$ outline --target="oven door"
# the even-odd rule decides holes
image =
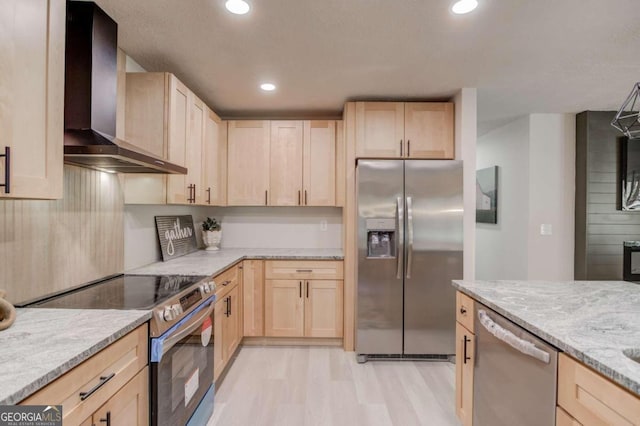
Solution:
[[[213,412],[213,380],[214,340],[212,336],[215,295],[205,301],[161,336],[151,339],[151,425],[185,425],[196,412],[198,417],[207,417],[201,411]]]

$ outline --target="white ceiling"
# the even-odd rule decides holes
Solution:
[[[481,0],[478,9],[469,15],[457,16],[448,11],[454,0],[250,0],[252,10],[248,15],[236,16],[225,11],[224,0],[97,0],[98,4],[119,23],[120,46],[148,71],[172,71],[223,117],[238,116],[284,117],[312,115],[338,115],[347,99],[446,99],[462,87],[478,87],[479,134],[522,115],[537,112],[570,112],[617,109],[640,76],[640,3],[636,0]],[[262,93],[257,86],[264,81],[271,81],[279,85],[275,93]]]

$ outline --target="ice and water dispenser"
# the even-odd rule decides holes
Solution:
[[[367,258],[371,259],[380,258],[392,258],[396,256],[396,223],[395,219],[383,218],[366,219],[367,237]]]

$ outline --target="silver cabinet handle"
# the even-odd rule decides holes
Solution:
[[[6,146],[4,154],[0,154],[0,158],[4,157],[5,163],[5,177],[4,175],[5,180],[3,184],[0,184],[0,187],[4,187],[5,194],[10,194],[10,179],[11,175],[10,170],[10,147]]]
[[[404,215],[403,202],[401,197],[397,197],[397,210],[398,232],[398,237],[396,247],[397,269],[396,279],[402,279],[402,273],[403,259],[404,247],[403,243]]]
[[[406,197],[407,215],[407,226],[408,240],[407,261],[407,265],[406,278],[411,279],[412,259],[414,236],[413,222],[412,211],[412,197]]]
[[[550,354],[538,348],[532,343],[518,337],[510,331],[505,329],[493,321],[485,310],[478,310],[478,317],[480,322],[487,331],[492,335],[522,353],[548,364],[550,361]]]

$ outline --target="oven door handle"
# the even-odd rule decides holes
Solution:
[[[537,359],[548,364],[550,361],[550,354],[536,347],[533,343],[520,338],[508,330],[495,323],[484,310],[478,310],[478,317],[483,327],[491,334],[498,339],[508,344],[508,345],[522,353]]]
[[[202,325],[206,318],[210,316],[213,311],[215,302],[215,296],[205,301],[201,306],[170,329],[161,336],[157,338],[152,339],[151,346],[151,362],[160,362],[164,354],[165,354],[181,340]]]

